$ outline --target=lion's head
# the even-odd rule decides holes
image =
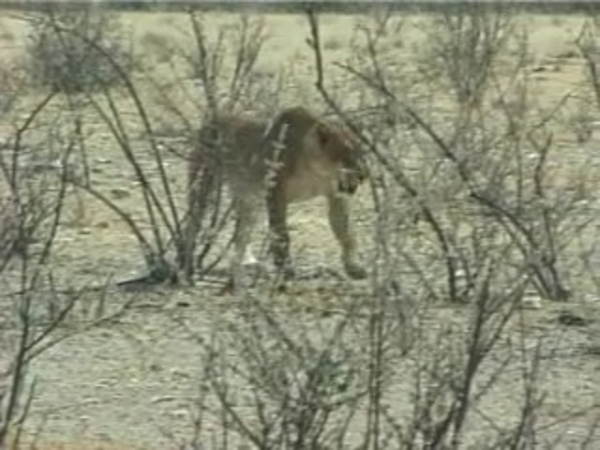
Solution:
[[[321,149],[328,159],[337,167],[338,189],[340,193],[354,194],[360,185],[366,180],[368,175],[362,149],[360,143],[350,130],[340,124],[320,121],[315,126],[315,130],[317,134],[319,145]]]

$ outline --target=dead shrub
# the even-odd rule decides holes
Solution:
[[[50,9],[30,20],[31,30],[29,34],[30,43],[27,47],[29,68],[34,84],[50,87],[61,92],[78,93],[112,85],[120,81],[119,75],[108,61],[97,52],[90,51],[89,42],[92,42],[108,51],[124,70],[131,71],[133,64],[132,52],[123,46],[123,34],[119,23],[113,14],[89,8],[58,11]]]

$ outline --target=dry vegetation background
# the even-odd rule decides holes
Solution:
[[[1,11],[0,18],[0,157],[0,448],[255,448],[333,449],[600,448],[600,286],[599,209],[600,155],[599,22],[594,14],[543,14],[475,8],[435,13],[371,11],[359,14],[130,12]],[[194,127],[214,108],[247,111],[267,117],[282,107],[299,104],[343,120],[357,131],[368,155],[373,179],[360,189],[352,207],[362,255],[371,275],[365,282],[347,281],[338,266],[338,251],[320,200],[291,207],[292,255],[301,275],[280,293],[269,278],[235,295],[219,295],[228,258],[220,259],[232,229],[224,211],[228,201],[208,194],[198,250],[204,254],[195,284],[181,276],[176,265],[185,222],[186,153],[193,145]]]

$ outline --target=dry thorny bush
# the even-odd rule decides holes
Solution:
[[[51,114],[47,114],[59,97],[57,89],[43,93],[34,104],[24,98],[22,87],[28,83],[20,76],[24,73],[4,67],[0,78],[11,81],[0,85],[0,97],[11,100],[4,104],[0,117],[2,125],[0,140],[0,282],[3,294],[0,303],[0,448],[19,448],[22,428],[34,396],[35,384],[27,372],[31,361],[43,352],[67,338],[117,316],[121,311],[109,315],[98,309],[96,317],[81,327],[60,328],[68,321],[73,325],[75,307],[81,296],[82,289],[56,285],[52,263],[52,256],[67,199],[71,195],[69,179],[73,161],[77,161],[76,153],[77,133],[68,112],[63,114],[54,109]],[[21,112],[16,119],[13,110]]]
[[[71,173],[70,182],[104,203],[125,221],[140,244],[149,272],[148,276],[133,282],[160,283],[167,280],[177,283],[179,267],[190,263],[185,260],[187,214],[180,213],[164,161],[169,151],[185,158],[189,146],[198,145],[196,124],[201,116],[210,117],[218,111],[237,109],[242,101],[248,102],[266,92],[266,84],[252,77],[252,69],[264,38],[262,23],[243,17],[239,27],[223,27],[213,43],[206,35],[202,18],[192,10],[189,14],[191,33],[196,46],[193,50],[178,50],[177,54],[188,63],[192,77],[197,78],[199,87],[192,86],[181,79],[178,68],[173,70],[175,82],[166,83],[149,76],[143,81],[152,87],[152,99],[157,100],[164,111],[160,118],[154,121],[147,105],[149,101],[112,51],[102,40],[88,37],[51,16],[51,31],[70,38],[57,41],[63,45],[66,40],[98,63],[109,67],[119,79],[126,96],[134,105],[136,117],[135,124],[125,121],[117,105],[115,94],[104,82],[98,94],[88,89],[79,97],[66,94],[72,109],[83,102],[92,107],[97,118],[107,126],[114,140],[139,183],[148,219],[151,224],[150,236],[146,235],[135,218],[96,188],[87,166]],[[202,181],[206,186],[199,200],[203,204],[201,217],[192,218],[202,223],[200,236],[195,239],[199,255],[196,262],[202,273],[208,271],[220,261],[223,251],[214,249],[214,241],[228,218],[228,206],[221,194],[219,177],[215,165],[207,164]],[[154,172],[143,169],[142,157],[134,137],[140,127],[144,138],[143,145],[150,148],[158,180],[150,180]],[[222,54],[232,55],[235,65],[229,78],[223,68]],[[177,140],[161,138],[160,129],[166,126],[176,128]],[[87,155],[87,140],[82,138],[78,142],[82,155]],[[174,93],[183,93],[183,98],[193,101],[183,102]],[[79,130],[87,126],[77,117]]]
[[[92,7],[74,11],[69,9],[63,10],[50,7],[45,13],[33,15],[29,20],[31,28],[27,50],[28,56],[28,68],[34,83],[64,92],[77,93],[94,90],[120,82],[119,75],[107,61],[96,52],[90,52],[88,46],[82,42],[82,38],[95,42],[110,50],[111,56],[119,62],[121,68],[129,72],[132,68],[132,53],[130,48],[125,48],[122,44],[123,33],[114,14]]]
[[[543,104],[530,93],[531,58],[525,31],[519,28],[509,10],[472,7],[435,16],[420,55],[407,65],[386,38],[402,39],[403,20],[382,11],[356,27],[349,59],[334,64],[344,75],[344,86],[331,89],[329,56],[322,51],[318,16],[308,13],[309,44],[315,57],[315,84],[327,111],[345,122],[359,136],[371,165],[370,189],[374,206],[371,257],[373,270],[365,290],[345,288],[335,294],[340,310],[292,320],[277,308],[271,290],[245,291],[234,321],[215,330],[210,340],[191,332],[205,356],[204,377],[199,383],[193,439],[181,444],[182,448],[236,448],[238,441],[260,448],[534,448],[540,442],[556,447],[552,426],[539,418],[544,398],[541,374],[551,352],[542,340],[534,345],[510,323],[519,320],[524,299],[533,292],[546,301],[566,301],[579,294],[577,284],[589,259],[573,266],[573,238],[588,232],[592,199],[581,178],[555,183],[554,158],[558,149],[554,137],[564,106],[575,93],[569,91],[557,104]],[[278,108],[277,87],[262,83],[253,70],[265,38],[262,22],[243,16],[237,27],[225,27],[211,41],[201,14],[188,13],[195,50],[169,49],[189,63],[193,83],[174,68],[175,81],[165,83],[150,76],[135,80],[107,46],[55,21],[46,30],[63,33],[117,74],[126,97],[133,104],[141,139],[123,118],[114,92],[104,83],[98,93],[85,88],[79,95],[51,92],[69,104],[69,115],[55,124],[71,131],[62,145],[51,191],[15,172],[22,154],[20,140],[35,120],[21,126],[11,147],[3,150],[2,169],[8,188],[1,232],[7,248],[19,249],[22,286],[17,297],[22,339],[9,366],[8,415],[0,416],[0,443],[10,421],[17,417],[12,403],[21,392],[21,371],[41,339],[30,337],[29,308],[42,292],[53,296],[57,289],[39,288],[52,245],[68,186],[97,198],[125,221],[141,246],[150,275],[143,282],[177,282],[187,246],[197,244],[197,276],[204,276],[219,262],[227,245],[215,244],[228,221],[228,202],[213,164],[205,170],[200,237],[186,235],[187,214],[181,214],[164,162],[165,154],[194,146],[198,121],[222,111],[257,107],[265,116]],[[89,169],[83,107],[89,107],[107,128],[138,181],[151,231],[97,188]],[[181,140],[160,138],[161,121],[153,119],[138,83],[150,83],[162,109],[175,121]],[[449,301],[466,305],[460,322],[434,325],[435,306]],[[596,94],[598,90],[593,33],[588,32],[580,42]],[[515,397],[506,416],[494,413],[488,402],[509,384]],[[140,160],[140,151],[149,152],[156,166],[151,171]],[[218,433],[205,425],[207,413],[219,423]],[[197,110],[172,99],[183,92]],[[580,444],[593,448],[595,426]],[[504,373],[517,364],[518,377]],[[47,106],[44,102],[32,114],[33,118]],[[57,328],[54,321],[41,336]],[[183,318],[178,325],[192,329]],[[594,408],[580,414],[599,414]],[[42,191],[53,193],[41,201]],[[15,252],[4,252],[6,262]]]
[[[386,46],[386,31],[402,29],[394,16],[378,16],[371,25],[359,25],[349,61],[335,64],[348,75],[344,92],[329,91],[316,16],[309,14],[310,44],[315,54],[316,86],[328,108],[354,129],[370,152],[375,220],[372,286],[366,297],[339,294],[344,313],[338,318],[320,318],[292,324],[273,308],[270,296],[248,293],[240,323],[217,335],[206,348],[205,374],[193,448],[203,448],[210,435],[216,448],[235,447],[237,439],[260,448],[458,448],[533,448],[539,442],[559,449],[561,432],[539,418],[544,398],[541,373],[550,351],[543,340],[533,345],[508,324],[521,316],[520,308],[533,291],[544,300],[567,301],[573,293],[563,264],[575,236],[582,236],[590,222],[591,199],[582,179],[555,182],[550,163],[555,150],[553,128],[559,127],[559,112],[572,93],[551,106],[539,104],[528,92],[531,56],[521,30],[516,30],[508,12],[471,9],[434,18],[428,43],[429,59],[414,62],[419,71],[411,73]],[[518,360],[522,361],[520,386],[510,385],[516,396],[511,414],[498,416],[486,402],[511,383],[503,373]],[[452,325],[431,327],[430,306],[450,301],[470,305],[458,330]],[[214,413],[223,427],[217,438],[204,426],[204,413]],[[588,435],[581,438],[581,446],[593,447],[596,420],[591,422]],[[597,417],[597,406],[579,413]],[[506,60],[509,47],[518,57]]]

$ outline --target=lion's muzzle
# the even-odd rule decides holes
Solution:
[[[355,172],[343,171],[340,175],[338,181],[338,191],[341,193],[352,195],[356,192],[362,181],[363,181],[361,176]]]

